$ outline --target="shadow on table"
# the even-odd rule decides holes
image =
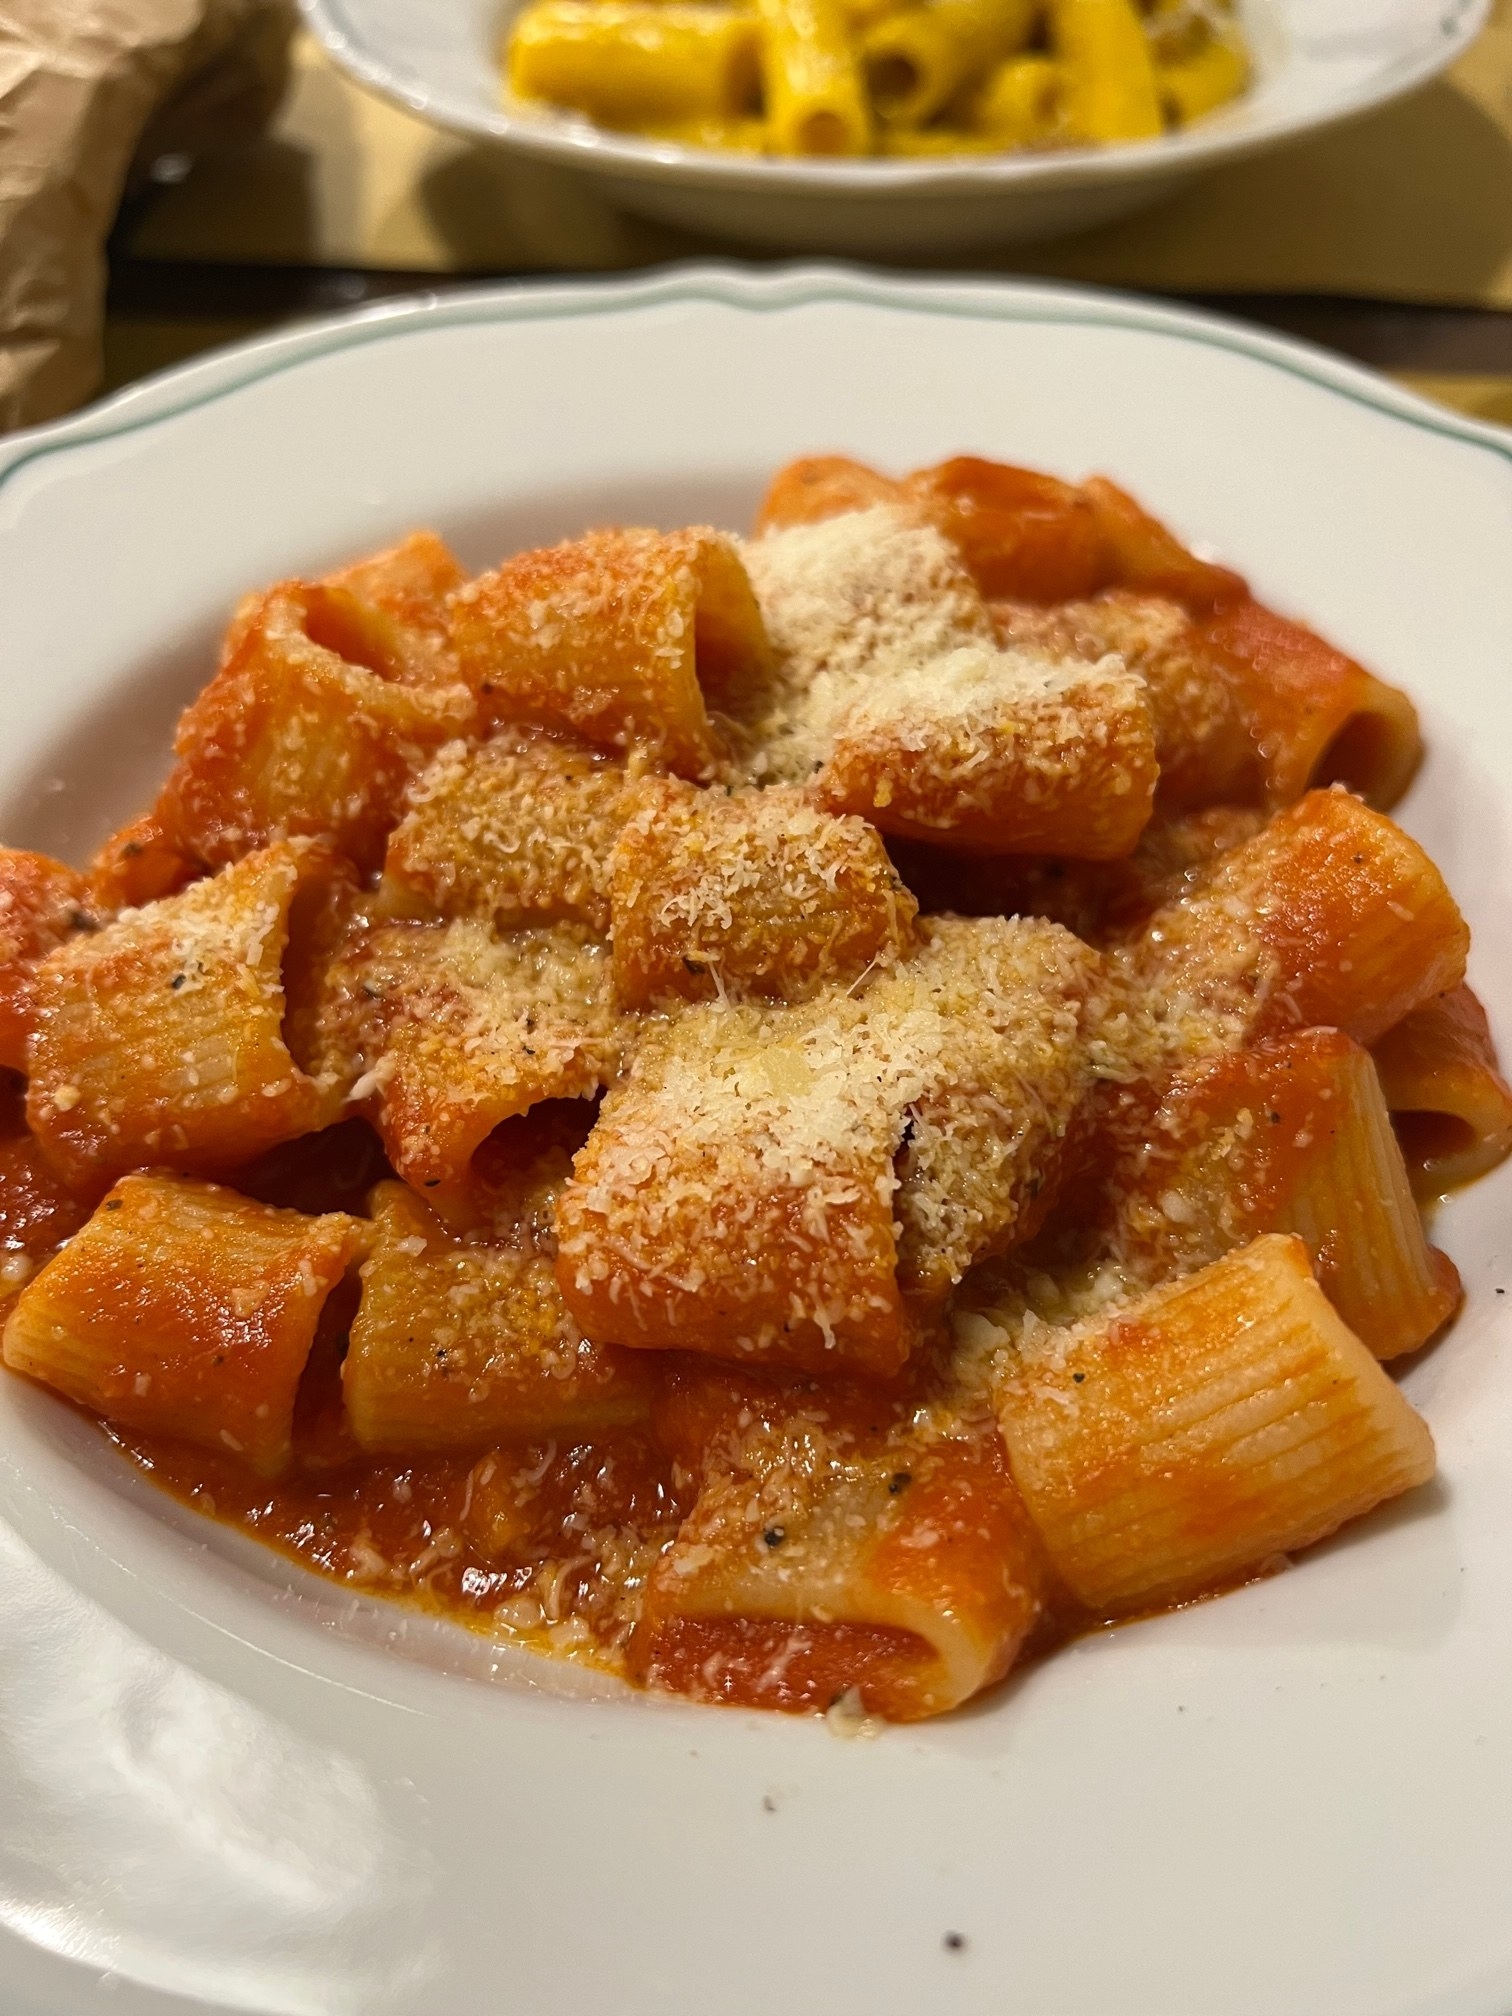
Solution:
[[[731,248],[618,211],[584,175],[510,155],[500,148],[479,144],[446,156],[424,172],[416,188],[416,201],[454,268],[473,272],[623,270],[710,254],[718,256]]]
[[[1467,303],[1497,292],[1512,304],[1512,133],[1468,93],[1445,79],[1388,109],[1286,149],[1223,167],[1145,214],[1058,244],[990,255],[993,267],[1016,266],[1047,275],[1150,288],[1244,291],[1262,275],[1267,289]]]

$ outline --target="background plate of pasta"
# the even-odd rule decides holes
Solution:
[[[1512,2002],[1512,1720],[1512,1394],[1506,882],[1512,848],[1512,443],[1296,346],[1188,315],[1061,291],[705,270],[616,287],[515,289],[391,307],[223,353],[0,450],[8,731],[0,763],[0,1745],[0,1976],[8,2009],[298,2012],[532,2008],[761,2012],[790,1991],[838,2010],[1020,2008],[1078,2016],[1493,2016]]]
[[[1202,168],[1322,128],[1410,90],[1448,65],[1484,26],[1490,0],[1132,0],[508,0],[301,0],[307,19],[334,59],[371,87],[440,124],[588,176],[623,206],[700,232],[816,251],[916,252],[1047,236],[1108,220],[1156,199]]]

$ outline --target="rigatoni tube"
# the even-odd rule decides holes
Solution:
[[[1067,70],[1067,119],[1076,139],[1090,144],[1156,138],[1164,129],[1153,60],[1145,30],[1132,0],[1051,0],[1050,21],[1052,48]]]
[[[1184,1601],[1322,1538],[1385,1500],[1432,1477],[1435,1459],[1430,1431],[1359,1338],[1350,1331],[1314,1282],[1302,1239],[1272,1234],[1104,1320],[1026,1340],[1000,1393],[1000,1420],[1016,1484],[1057,1571],[1078,1600],[1099,1616],[1127,1614]]]
[[[757,29],[754,15],[741,9],[701,4],[642,4],[642,0],[538,0],[520,15],[509,43],[509,82],[516,95],[572,109],[608,125],[629,126],[655,122],[736,116],[752,108],[757,80]]]
[[[935,116],[968,81],[1027,43],[1036,13],[1029,0],[933,0],[928,4],[893,14],[871,28],[862,41],[862,58],[868,86],[881,118],[892,125],[916,126]]]
[[[1023,147],[1046,144],[1060,135],[1066,83],[1062,66],[1044,55],[1028,54],[1011,56],[990,73],[971,107],[971,126],[995,144],[1007,147]]]
[[[762,70],[773,151],[790,155],[857,156],[871,151],[872,119],[858,55],[850,36],[840,0],[757,0],[762,34]]]
[[[1158,91],[1165,110],[1173,123],[1186,124],[1205,116],[1238,96],[1244,89],[1249,77],[1249,61],[1238,38],[1214,38],[1200,52],[1180,61],[1160,64],[1157,68]]]

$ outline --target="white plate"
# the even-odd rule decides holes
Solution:
[[[906,161],[767,160],[719,154],[607,133],[579,120],[501,103],[499,50],[508,22],[524,0],[299,0],[307,21],[335,61],[372,89],[442,126],[590,176],[623,207],[691,229],[790,248],[874,254],[941,253],[974,244],[1028,240],[1093,226],[1152,202],[1201,169],[1313,132],[1401,96],[1448,66],[1485,26],[1491,0],[1238,0],[1260,75],[1245,98],[1184,134],[1136,145],[1050,154]]]
[[[1512,1345],[1509,1169],[1454,1201],[1441,1223],[1470,1295],[1452,1338],[1405,1375],[1439,1438],[1445,1482],[1269,1582],[1175,1616],[1080,1642],[953,1719],[844,1744],[817,1723],[619,1697],[567,1700],[564,1669],[491,1657],[486,1642],[338,1590],[175,1508],[125,1470],[91,1427],[40,1392],[0,1379],[0,2009],[169,2016],[182,1998],[279,2016],[764,2016],[821,2009],[841,2016],[1505,2016],[1512,2003]],[[141,800],[164,761],[171,712],[207,673],[216,626],[248,583],[329,563],[418,522],[435,522],[473,563],[609,516],[744,523],[770,469],[801,449],[837,449],[903,467],[967,448],[1075,474],[1102,468],[1423,701],[1432,754],[1406,816],[1442,863],[1479,933],[1472,967],[1505,1043],[1512,1034],[1512,936],[1504,897],[1512,848],[1512,436],[1460,422],[1318,354],[1215,321],[1070,291],[699,271],[612,287],[497,290],[391,307],[216,355],[61,426],[0,444],[0,578],[7,733],[0,748],[0,829],[11,842],[80,851]]]

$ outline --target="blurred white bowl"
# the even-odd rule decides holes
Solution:
[[[1106,149],[933,160],[777,160],[720,154],[605,132],[578,118],[503,105],[499,55],[515,0],[300,0],[307,21],[334,60],[363,84],[439,125],[586,174],[624,208],[700,232],[783,247],[891,255],[1042,238],[1104,222],[1157,200],[1182,180],[1218,162],[1270,148],[1383,104],[1439,74],[1476,37],[1487,19],[1491,0],[1242,0],[1241,11],[1260,73],[1248,96],[1191,130],[1163,139]]]

